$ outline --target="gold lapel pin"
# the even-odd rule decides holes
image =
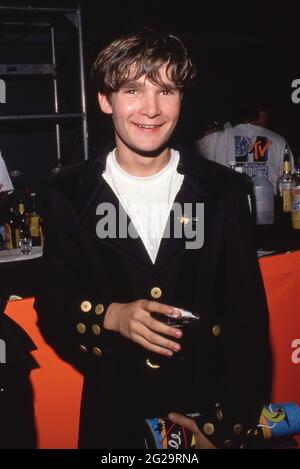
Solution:
[[[181,224],[182,224],[186,225],[190,220],[191,219],[185,216],[181,216],[183,217],[177,217],[177,218]]]
[[[198,220],[198,217],[189,218],[185,215],[181,217],[177,217],[177,219],[178,219],[180,223],[185,225],[189,223],[191,221],[193,222]]]

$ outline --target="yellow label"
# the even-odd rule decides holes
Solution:
[[[20,214],[24,214],[25,210],[24,204],[23,203],[19,203],[18,206],[18,210]]]
[[[20,246],[20,230],[18,227],[15,231],[16,241],[16,248],[19,248]]]
[[[283,199],[282,206],[283,212],[291,212],[291,191],[288,189],[284,189],[282,193]]]
[[[292,207],[291,205],[292,213],[292,225],[294,229],[300,229],[300,190],[298,189],[293,189],[292,192]]]
[[[289,173],[290,171],[290,165],[288,161],[285,161],[283,164],[283,170],[285,173]]]
[[[299,229],[300,231],[300,213],[298,217],[298,219],[293,213],[292,216],[292,225],[294,229]]]
[[[29,220],[30,229],[30,233],[32,237],[39,237],[39,216],[37,215],[32,215],[34,216],[30,216],[30,222]]]

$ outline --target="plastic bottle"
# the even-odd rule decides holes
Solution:
[[[253,192],[253,182],[252,180],[245,170],[246,168],[244,163],[233,161],[230,161],[230,168],[239,173],[242,174],[246,182],[248,189],[248,193],[247,198],[248,196],[249,209],[251,214],[255,213],[254,207]]]
[[[267,180],[264,175],[264,169],[259,168],[256,175],[253,179],[254,187],[255,198],[256,208],[256,224],[261,225],[274,223],[274,194],[273,187],[272,183]]]

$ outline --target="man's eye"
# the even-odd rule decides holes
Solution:
[[[175,94],[174,93],[174,90],[162,90],[161,94],[162,92],[162,95],[166,96]]]
[[[126,89],[126,94],[128,94],[132,95],[137,94],[137,90],[131,89],[127,90]]]

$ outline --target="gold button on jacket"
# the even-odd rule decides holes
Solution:
[[[148,359],[146,359],[146,364],[149,368],[154,369],[159,369],[160,367],[160,365],[153,363]]]
[[[95,324],[92,325],[92,330],[93,334],[98,335],[100,335],[101,331],[101,329],[99,325]]]
[[[243,429],[243,428],[242,424],[235,424],[233,428],[233,431],[235,435],[240,435],[242,433]]]
[[[85,312],[89,312],[91,310],[92,306],[92,304],[88,301],[86,300],[82,302],[80,306],[81,310],[81,311]]]
[[[81,334],[84,334],[86,331],[86,327],[84,323],[78,323],[76,326],[77,331]]]
[[[88,351],[87,347],[81,344],[80,343],[79,347],[82,352],[88,352]]]
[[[221,332],[221,326],[219,325],[215,325],[212,330],[213,335],[215,336],[219,336]]]
[[[93,347],[93,348],[92,350],[95,355],[99,357],[102,356],[102,352],[103,353],[101,349],[97,347]]]
[[[159,299],[162,295],[162,290],[158,287],[153,287],[150,292],[152,298],[157,299]]]
[[[211,423],[205,423],[203,426],[203,430],[206,435],[212,435],[214,433],[215,429],[213,424]]]
[[[253,437],[255,434],[255,429],[250,428],[246,433],[247,436],[249,437]]]
[[[215,406],[216,410],[216,417],[218,421],[221,421],[223,417],[223,415],[221,407],[219,403],[218,402]]]
[[[229,439],[224,442],[224,446],[227,448],[231,448],[233,445],[233,441]]]
[[[95,313],[96,315],[100,315],[104,312],[104,308],[103,304],[97,304],[97,306],[95,308]]]

